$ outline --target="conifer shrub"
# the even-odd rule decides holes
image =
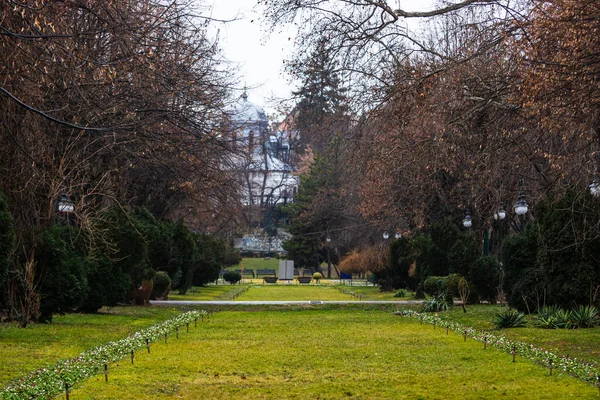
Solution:
[[[167,298],[168,294],[171,287],[171,279],[166,271],[158,271],[154,277],[154,282],[152,294],[152,298],[156,299],[157,298]]]
[[[240,281],[241,281],[242,277],[240,273],[233,271],[226,271],[223,275],[223,279],[233,285],[234,284]]]

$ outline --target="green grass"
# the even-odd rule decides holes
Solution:
[[[180,295],[176,291],[169,293],[169,300],[177,300],[200,301],[206,301],[217,300],[221,298],[231,291],[235,286],[229,285],[211,285],[203,287],[194,287],[187,291],[185,295]]]
[[[60,359],[71,358],[86,350],[110,341],[121,339],[143,328],[174,316],[181,312],[170,308],[132,307],[119,307],[111,309],[102,309],[100,314],[69,314],[62,316],[55,316],[51,324],[43,324],[29,325],[25,328],[21,328],[15,323],[0,323],[0,385],[4,384],[17,377],[54,363]]]
[[[408,297],[399,298],[397,297],[393,297],[396,291],[388,291],[384,292],[380,291],[379,287],[369,286],[350,286],[347,285],[343,286],[339,286],[338,288],[343,291],[350,291],[356,294],[362,296],[366,300],[389,301],[408,300],[414,298],[414,293],[410,293]]]
[[[241,263],[235,266],[228,268],[233,270],[237,269],[241,269],[241,265],[242,263],[245,269],[251,269],[255,270],[260,269],[273,269],[278,271],[279,265],[279,259],[275,258],[263,259],[265,258],[243,258]]]
[[[500,334],[511,340],[516,340],[525,342],[561,355],[566,355],[600,365],[600,326],[583,329],[544,329],[535,327],[535,316],[527,316],[527,327],[496,330],[492,322],[494,315],[506,307],[498,305],[472,305],[467,307],[467,313],[463,313],[462,307],[455,307],[450,311],[438,314],[439,318],[451,320],[482,330],[489,330],[496,334]]]
[[[237,300],[244,301],[252,301],[256,300],[273,301],[287,300],[294,301],[310,300],[321,301],[334,301],[338,300],[349,301],[353,300],[349,295],[341,292],[332,286],[323,286],[311,285],[307,286],[301,285],[252,285],[249,290],[241,295]]]
[[[150,398],[173,399],[229,399],[280,398],[316,399],[360,398],[495,399],[501,397],[513,399],[557,399],[562,398],[597,399],[598,390],[572,378],[554,375],[550,377],[547,370],[522,359],[513,364],[509,355],[493,350],[483,350],[480,343],[469,340],[465,343],[459,334],[453,333],[447,336],[444,331],[387,313],[342,308],[333,311],[320,309],[252,312],[229,311],[217,313],[207,322],[169,342],[154,344],[150,355],[140,351],[133,366],[128,360],[110,366],[109,384],[105,383],[103,375],[93,378],[75,387],[70,399],[129,399]]]

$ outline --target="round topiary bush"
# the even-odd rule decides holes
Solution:
[[[152,297],[156,299],[166,299],[171,288],[171,279],[166,271],[158,271],[154,277],[154,283]]]
[[[316,272],[312,275],[313,280],[314,279],[318,284],[319,282],[323,277],[322,273]]]
[[[226,271],[223,275],[223,279],[233,285],[234,284],[240,281],[242,278],[241,274],[237,272],[233,271]]]

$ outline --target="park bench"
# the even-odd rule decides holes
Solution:
[[[269,275],[276,276],[276,271],[273,269],[257,269],[256,272],[256,277],[260,276]]]
[[[263,279],[266,284],[273,283],[277,283],[278,278],[275,276],[264,276]]]

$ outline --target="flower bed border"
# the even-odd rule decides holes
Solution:
[[[453,330],[459,332],[472,339],[486,344],[488,346],[492,346],[510,354],[514,351],[515,354],[548,368],[552,368],[558,371],[564,372],[589,384],[600,387],[600,368],[591,363],[581,361],[576,358],[572,358],[564,356],[560,356],[548,351],[523,342],[509,340],[503,336],[498,336],[453,322],[444,320],[438,317],[410,310],[395,311],[395,315],[405,317],[416,318],[426,323]]]
[[[61,361],[49,367],[40,369],[22,378],[17,379],[0,391],[0,398],[6,400],[29,399],[50,399],[82,380],[105,371],[103,365],[126,358],[134,350],[145,347],[149,343],[164,339],[170,332],[179,331],[179,327],[204,318],[209,313],[205,310],[200,311],[194,310],[139,331],[124,339],[105,344],[81,353],[78,357]]]

